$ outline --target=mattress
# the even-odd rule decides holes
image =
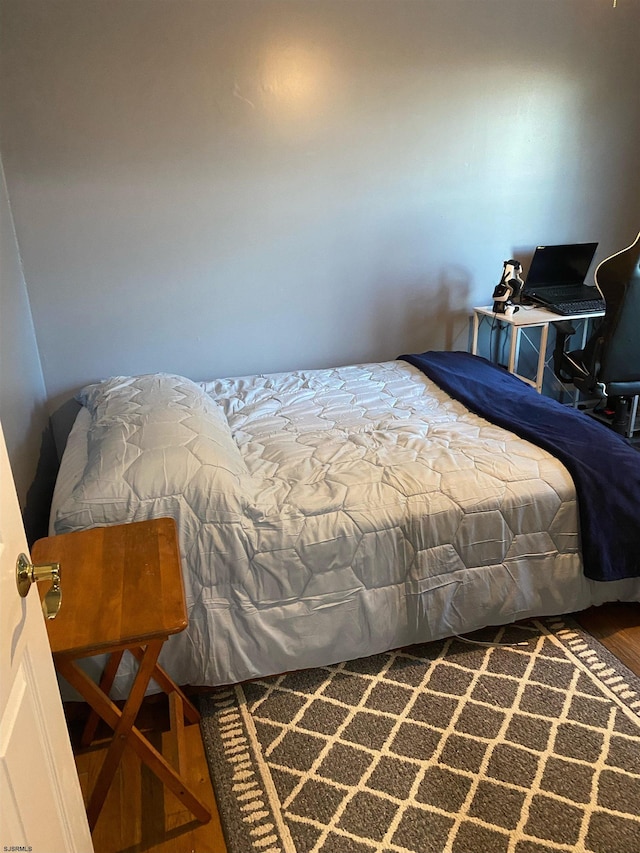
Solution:
[[[232,378],[199,383],[169,373],[115,378],[85,388],[78,397],[84,406],[69,437],[54,498],[52,529],[58,532],[170,515],[177,521],[189,619],[188,629],[166,642],[160,662],[179,684],[216,685],[302,668],[320,666],[527,617],[570,612],[610,600],[640,600],[639,579],[602,583],[585,578],[582,569],[575,488],[564,466],[545,451],[473,414],[407,362],[393,361],[328,369]]]

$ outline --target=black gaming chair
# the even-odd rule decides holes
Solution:
[[[640,232],[632,245],[602,261],[596,269],[595,280],[606,303],[605,315],[582,350],[566,352],[566,341],[576,330],[567,322],[556,323],[556,344],[554,352],[554,371],[561,381],[571,383],[591,397],[597,396],[606,400],[606,407],[613,412],[613,428],[629,437],[633,434],[640,395]]]

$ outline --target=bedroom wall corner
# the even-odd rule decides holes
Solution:
[[[0,417],[29,543],[46,534],[50,502],[56,470],[55,455],[50,424],[46,404],[46,392],[30,307],[2,164],[0,157]]]

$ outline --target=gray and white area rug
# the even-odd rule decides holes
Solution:
[[[455,638],[327,667],[287,674],[221,689],[201,699],[203,736],[229,853],[561,853],[640,853],[640,680],[572,622],[549,619],[475,633],[473,639],[502,645],[473,645]]]

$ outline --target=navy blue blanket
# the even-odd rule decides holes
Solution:
[[[399,357],[420,369],[440,387],[475,413],[547,450],[563,463],[573,478],[578,501],[584,574],[591,579],[605,581],[640,576],[640,453],[624,438],[583,413],[540,395],[530,386],[483,358],[464,352],[427,352]]]

